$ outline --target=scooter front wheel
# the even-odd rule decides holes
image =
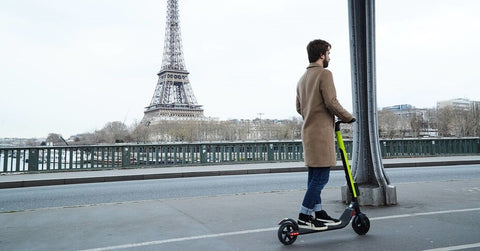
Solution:
[[[291,222],[289,221],[284,221],[280,226],[277,233],[278,238],[282,244],[283,243],[285,245],[289,245],[293,244],[296,240],[297,239],[298,231],[297,227]]]
[[[370,223],[368,218],[365,214],[361,213],[359,214],[354,216],[353,220],[352,221],[352,226],[355,232],[360,235],[364,235],[368,232],[370,227]]]

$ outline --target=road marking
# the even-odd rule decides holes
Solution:
[[[468,249],[480,247],[480,243],[472,243],[474,244],[470,244],[455,246],[453,246],[441,248],[432,249],[424,250],[425,251],[450,251],[457,250]]]
[[[82,251],[97,251],[112,250],[119,249],[132,248],[144,246],[156,245],[168,243],[177,242],[187,241],[201,239],[214,238],[226,236],[238,235],[255,233],[273,231],[279,229],[276,227],[271,227],[273,228],[268,228],[248,230],[233,232],[214,234],[194,236],[189,237],[177,238],[162,240],[147,242],[139,243],[135,243],[122,245],[99,248],[84,250]]]
[[[460,209],[454,210],[438,211],[434,212],[418,213],[406,214],[400,215],[396,215],[380,217],[371,218],[370,220],[379,220],[392,219],[410,217],[420,216],[431,215],[442,214],[453,213],[468,212],[472,211],[476,211],[480,210],[480,208],[472,208],[468,209]]]
[[[100,251],[133,248],[145,246],[157,245],[175,242],[179,242],[195,240],[201,239],[216,238],[220,237],[229,236],[248,234],[273,231],[277,231],[278,227],[272,227],[270,228],[255,229],[240,231],[230,232],[214,234],[202,235],[169,239],[146,242],[128,244],[98,248],[82,250],[83,251]],[[440,211],[397,215],[369,218],[370,221],[402,218],[411,217],[430,215],[453,213],[467,212],[476,211],[480,211],[480,208],[472,208],[468,209],[463,209]],[[429,251],[459,250],[460,249],[480,247],[480,243],[457,246],[428,250]]]

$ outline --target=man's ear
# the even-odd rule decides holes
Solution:
[[[320,57],[321,60],[324,60],[325,59],[325,55],[323,53]]]

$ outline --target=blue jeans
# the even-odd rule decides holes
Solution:
[[[321,192],[329,180],[330,168],[316,168],[308,167],[308,185],[301,208],[300,213],[308,215],[312,215],[313,212],[322,211],[321,200]]]

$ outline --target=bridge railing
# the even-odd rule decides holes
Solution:
[[[4,148],[0,148],[0,173],[79,170],[92,169],[132,168],[137,167],[157,167],[218,164],[274,162],[287,161],[303,161],[303,147],[301,141],[295,141],[230,142],[214,143],[156,144],[129,144],[82,146],[48,147]],[[383,158],[408,157],[464,155],[480,154],[480,138],[430,138],[428,139],[387,139],[379,140]],[[352,150],[352,141],[347,139],[345,145],[349,154]],[[336,157],[340,159],[338,152]]]

